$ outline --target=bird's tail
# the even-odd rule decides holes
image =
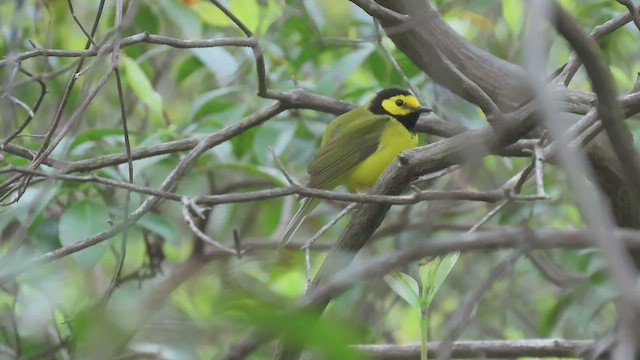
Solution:
[[[295,214],[292,219],[287,226],[285,234],[277,247],[282,247],[287,244],[311,211],[320,203],[319,199],[311,198],[306,198],[301,206]]]

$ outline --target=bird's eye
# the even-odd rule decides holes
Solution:
[[[404,101],[400,99],[397,99],[395,102],[395,103],[398,107],[402,107],[404,105]]]

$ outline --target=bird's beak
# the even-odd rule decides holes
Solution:
[[[428,107],[420,106],[413,111],[416,113],[427,113],[435,111],[433,109]]]

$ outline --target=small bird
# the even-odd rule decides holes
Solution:
[[[416,97],[407,91],[396,88],[389,88],[380,91],[366,104],[337,117],[329,123],[323,135],[319,150],[309,165],[307,170],[310,175],[307,187],[330,190],[342,184],[352,191],[372,186],[387,167],[403,150],[417,146],[419,136],[413,131],[421,113],[433,112],[431,108],[422,106]],[[284,246],[289,241],[306,217],[319,204],[320,199],[306,198],[288,225],[279,246]]]

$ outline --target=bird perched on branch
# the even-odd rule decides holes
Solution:
[[[330,190],[342,184],[352,191],[372,186],[387,167],[403,150],[417,146],[418,137],[414,129],[420,114],[434,111],[430,108],[422,106],[416,97],[407,91],[395,88],[389,88],[380,91],[366,104],[337,117],[329,123],[323,135],[320,148],[306,170],[310,175],[307,187]],[[288,225],[280,246],[284,245],[289,241],[306,217],[318,204],[320,200],[307,197]]]

